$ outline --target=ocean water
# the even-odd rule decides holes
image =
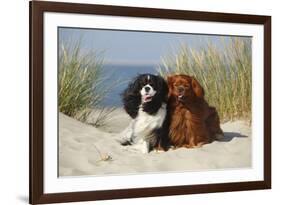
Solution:
[[[113,85],[111,90],[110,91],[104,99],[101,104],[102,106],[113,107],[113,106],[120,107],[122,106],[121,95],[121,94],[126,88],[131,80],[138,75],[146,73],[157,74],[156,65],[104,65],[103,70],[104,73],[107,77],[106,84],[101,85],[102,87],[104,86],[105,88],[109,86]]]

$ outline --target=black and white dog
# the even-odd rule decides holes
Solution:
[[[140,151],[143,153],[147,153],[157,146],[161,146],[162,141],[167,133],[167,131],[163,129],[163,124],[167,113],[166,106],[168,90],[168,87],[165,81],[162,77],[150,74],[143,74],[138,76],[129,84],[127,89],[123,93],[123,102],[125,111],[129,114],[132,120],[129,126],[122,132],[120,136],[119,141],[122,145],[132,145],[132,149]]]

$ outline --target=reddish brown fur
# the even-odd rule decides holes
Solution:
[[[222,134],[222,131],[220,127],[219,117],[217,112],[215,108],[208,105],[204,98],[204,90],[195,78],[185,75],[175,75],[168,77],[169,94],[168,105],[168,110],[170,122],[169,131],[169,136],[171,144],[177,147],[185,147],[190,148],[203,146],[201,145],[211,142],[216,134]]]

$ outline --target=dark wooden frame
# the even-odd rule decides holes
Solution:
[[[30,194],[30,203],[33,204],[98,200],[128,198],[189,194],[219,192],[248,190],[261,189],[271,189],[271,16],[266,16],[233,14],[174,10],[111,6],[83,4],[31,1],[30,4],[30,99],[30,103],[29,107],[30,111]],[[179,186],[165,187],[158,187],[100,191],[75,192],[71,193],[64,193],[44,194],[43,189],[43,108],[43,98],[44,94],[43,89],[43,12],[83,13],[81,14],[95,14],[117,16],[140,17],[144,17],[164,19],[175,19],[234,23],[257,24],[263,25],[264,29],[264,181],[258,181],[230,183]]]

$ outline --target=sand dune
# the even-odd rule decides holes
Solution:
[[[117,133],[121,132],[130,122],[130,119],[121,108],[111,113],[111,117],[107,122],[107,126],[96,128],[90,125],[84,124],[63,114],[59,113],[59,176],[95,175],[114,174],[112,175],[170,171],[180,171],[203,170],[239,168],[251,167],[251,129],[245,122],[241,121],[229,122],[222,125],[222,128],[225,134],[225,139],[222,141],[216,141],[200,148],[190,149],[182,148],[165,152],[150,152],[149,154],[135,153],[120,145],[115,140]]]

